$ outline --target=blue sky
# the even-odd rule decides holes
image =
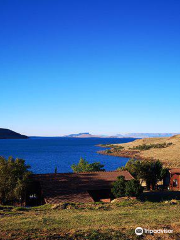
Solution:
[[[122,132],[180,132],[179,124],[180,120],[180,0],[174,0],[135,0],[107,0],[61,0],[0,0],[0,87],[1,91],[0,112],[0,127],[8,128],[29,135],[55,136],[72,133],[87,132],[94,134],[114,134]]]

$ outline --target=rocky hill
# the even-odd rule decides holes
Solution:
[[[8,129],[0,128],[0,139],[27,139],[28,137],[24,135],[22,135],[18,133]]]

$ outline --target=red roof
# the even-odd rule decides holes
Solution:
[[[93,200],[88,193],[88,190],[92,190],[109,189],[111,188],[113,182],[116,181],[118,176],[124,176],[125,180],[129,180],[133,179],[132,175],[127,171],[113,171],[109,172],[102,172],[80,173],[70,173],[48,174],[34,174],[32,179],[39,181],[41,186],[44,198],[46,203],[74,202],[93,202]]]

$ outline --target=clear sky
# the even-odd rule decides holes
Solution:
[[[72,133],[87,132],[94,134],[114,134],[122,132],[180,132],[180,0],[174,0],[59,0],[0,0],[0,89],[1,93],[0,104],[0,127],[7,128],[29,135],[55,136]]]

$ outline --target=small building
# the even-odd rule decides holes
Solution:
[[[97,202],[101,201],[105,202],[109,202],[114,198],[111,192],[112,184],[115,180],[116,181],[118,176],[124,176],[126,181],[133,179],[132,175],[127,171],[112,171],[110,172],[99,172],[77,173],[69,173],[47,174],[36,174],[32,175],[32,183],[26,194],[26,205],[32,206],[44,204],[46,203],[51,204],[56,204],[66,202],[70,202],[79,203],[77,202],[86,203]]]
[[[169,177],[170,181],[169,182],[169,189],[175,191],[180,191],[180,168],[173,168],[169,170]]]

